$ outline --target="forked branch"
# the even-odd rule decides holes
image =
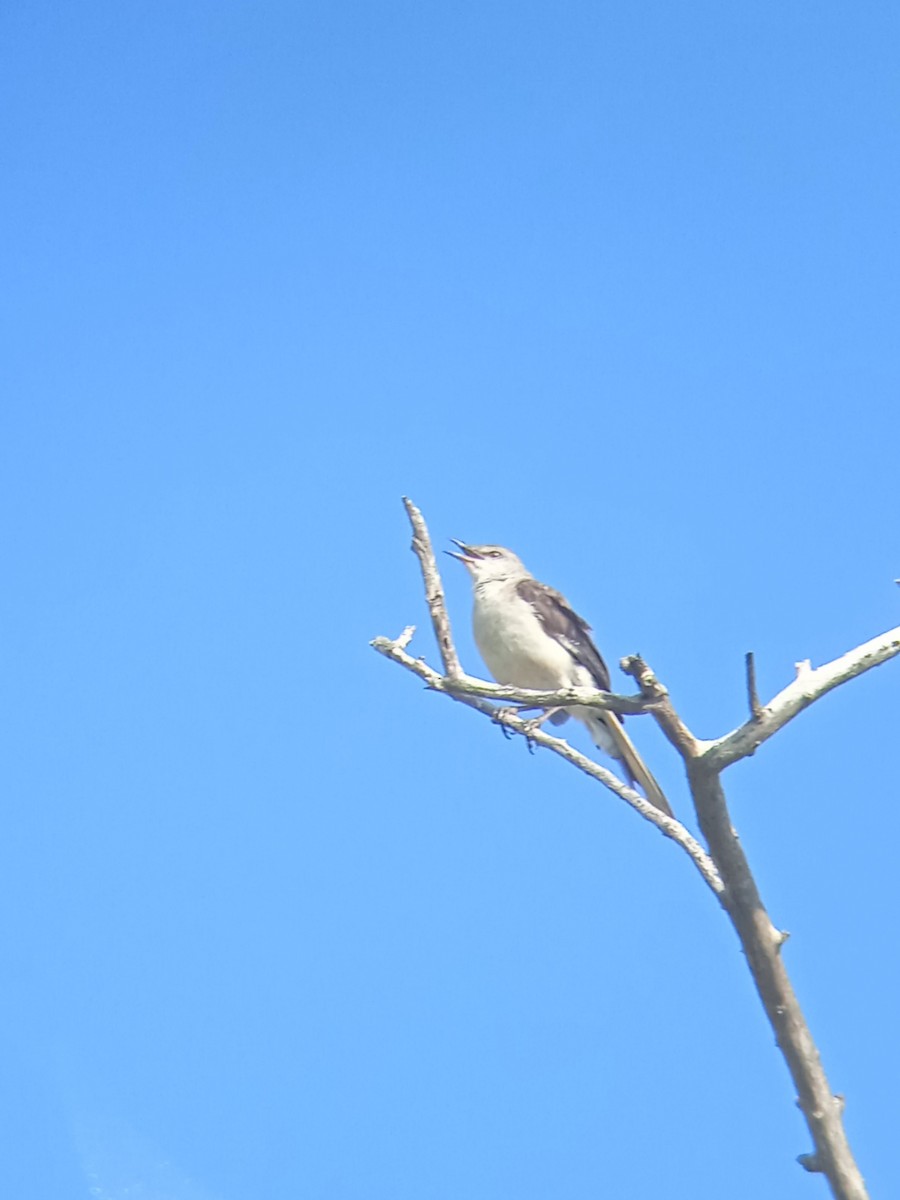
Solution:
[[[728,914],[737,933],[758,992],[794,1082],[814,1145],[814,1153],[798,1156],[806,1170],[825,1174],[835,1200],[868,1200],[865,1185],[847,1142],[842,1119],[843,1102],[833,1095],[815,1045],[783,963],[781,950],[787,936],[771,922],[730,818],[720,776],[724,768],[749,755],[803,710],[835,687],[900,654],[900,628],[896,628],[815,670],[808,663],[798,664],[797,678],[764,707],[759,701],[752,653],[746,660],[750,720],[714,742],[697,740],[673,705],[667,689],[638,655],[622,660],[622,669],[634,678],[641,692],[635,697],[576,689],[553,692],[534,692],[487,683],[464,674],[454,646],[440,576],[425,522],[415,504],[403,499],[413,530],[413,546],[421,566],[426,597],[444,668],[444,675],[406,652],[414,631],[410,626],[397,639],[377,638],[371,643],[377,651],[418,676],[430,690],[444,693],[561,757],[617,795],[683,849]],[[537,708],[584,706],[626,714],[650,713],[684,761],[700,828],[708,845],[706,850],[678,820],[667,816],[607,770],[509,707],[495,708],[491,701]]]
[[[808,662],[797,664],[797,677],[746,723],[711,744],[705,752],[709,764],[719,771],[739,760],[753,754],[760,745],[769,739],[797,715],[831,690],[900,654],[900,626],[857,647],[829,663],[813,670]]]

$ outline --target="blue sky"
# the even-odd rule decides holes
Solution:
[[[368,649],[369,638],[419,624],[416,652],[435,658],[400,495],[421,505],[435,538],[507,543],[590,619],[608,661],[641,651],[700,737],[720,734],[744,718],[743,653],[754,649],[764,695],[787,683],[799,658],[822,662],[900,621],[897,478],[900,126],[895,5],[678,4],[40,3],[7,4],[2,30],[2,487],[4,783],[0,1117],[5,1132],[0,1192],[36,1200],[236,1200],[247,1195],[372,1200],[691,1196],[693,1200],[826,1195],[792,1160],[810,1144],[731,930],[685,857],[606,792],[420,685]],[[898,1072],[897,669],[891,664],[829,697],[725,779],[735,818],[775,922],[793,933],[785,953],[874,1195],[900,1189],[890,1085]],[[629,727],[680,813],[691,821],[680,767],[648,720]],[[464,572],[446,559],[447,591],[464,664],[477,671]]]

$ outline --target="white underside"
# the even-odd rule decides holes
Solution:
[[[571,686],[596,687],[589,671],[575,661],[566,649],[546,633],[531,606],[516,593],[514,583],[491,582],[476,588],[473,618],[474,637],[481,655],[491,674],[498,683],[535,690],[552,690]],[[616,744],[606,727],[605,720],[596,711],[575,706],[565,710],[586,725],[595,744],[613,757],[619,757]]]

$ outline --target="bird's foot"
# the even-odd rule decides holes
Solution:
[[[525,727],[522,732],[531,742],[533,733],[540,728],[548,721],[554,724],[559,724],[567,719],[568,714],[564,710],[559,707],[550,708],[542,710],[539,715],[525,722]]]
[[[506,718],[519,716],[519,709],[512,707],[504,707],[495,709],[492,720],[499,725],[504,736],[507,740],[514,735],[514,731],[509,728],[504,722]]]
[[[499,724],[504,736],[507,740],[516,733],[520,733],[525,737],[529,752],[533,755],[536,744],[532,734],[538,730],[547,718],[548,713],[544,712],[539,716],[523,722],[523,728],[516,730],[510,729],[505,723],[505,719],[511,717],[521,718],[524,711],[533,711],[531,710],[513,707],[502,707],[495,710],[493,716],[494,723]]]
[[[541,726],[545,720],[545,716],[539,716],[524,723],[524,728],[522,732],[525,738],[529,753],[533,755],[537,744],[533,735]]]

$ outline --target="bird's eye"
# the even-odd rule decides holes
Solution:
[[[489,552],[489,556],[493,558],[498,558],[503,556],[499,550],[494,550]]]

